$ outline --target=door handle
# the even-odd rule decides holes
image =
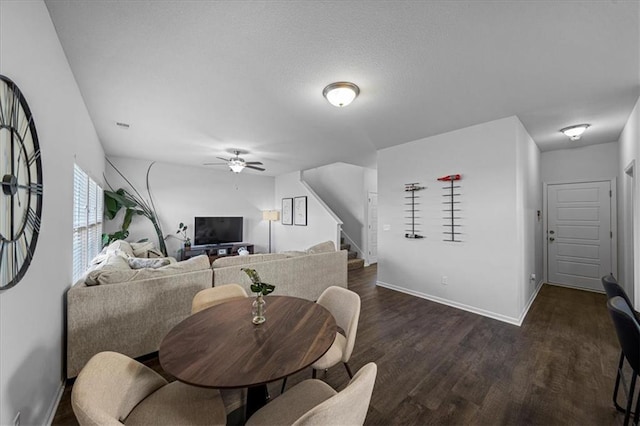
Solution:
[[[555,238],[554,237],[550,237],[549,240],[551,242],[555,241]]]
[[[553,235],[555,232],[556,231],[550,230],[549,233]]]

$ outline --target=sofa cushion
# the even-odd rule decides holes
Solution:
[[[310,247],[307,249],[307,253],[312,254],[331,252],[335,252],[336,248],[334,242],[330,241],[326,241],[321,243],[320,243]]]
[[[85,283],[88,286],[121,283],[139,280],[177,275],[184,273],[209,269],[209,261],[208,256],[197,256],[181,262],[174,263],[154,269],[149,268],[137,269],[103,269],[90,272],[87,276]]]
[[[267,261],[287,258],[288,257],[284,254],[271,253],[273,254],[258,254],[243,256],[228,256],[219,258],[215,260],[212,264],[212,268],[218,268],[243,265]]]
[[[281,253],[285,255],[289,258],[303,256],[310,254],[305,251],[285,251]]]

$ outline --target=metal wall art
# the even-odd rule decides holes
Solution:
[[[421,198],[415,194],[415,192],[426,188],[417,184],[419,183],[406,183],[404,190],[407,194],[404,198],[406,200],[404,204],[407,208],[405,210],[407,222],[405,224],[408,228],[405,232],[405,238],[414,239],[420,239],[425,237],[417,233],[419,231],[416,227],[421,225],[415,221],[420,218],[417,214],[419,210],[417,207],[419,204],[415,199]]]
[[[446,230],[442,233],[446,236],[444,241],[453,242],[461,242],[459,229],[461,225],[459,224],[460,216],[460,200],[459,198],[461,193],[457,192],[461,187],[458,182],[462,179],[460,174],[453,174],[438,178],[437,180],[441,182],[448,182],[442,188],[444,192],[443,196],[445,200],[441,203],[446,207],[443,209],[445,222],[443,225]]]

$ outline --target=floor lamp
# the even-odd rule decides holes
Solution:
[[[269,222],[269,253],[271,253],[271,225],[272,221],[278,221],[280,217],[279,212],[280,211],[274,210],[266,210],[262,212],[263,216],[263,220],[268,220]]]

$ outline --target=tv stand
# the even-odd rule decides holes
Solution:
[[[254,254],[254,246],[253,244],[241,242],[242,243],[237,243],[217,244],[194,246],[179,250],[179,256],[181,261],[200,255],[207,255],[211,264],[218,257],[234,256],[238,256],[238,249],[244,247],[248,250],[249,254]]]

